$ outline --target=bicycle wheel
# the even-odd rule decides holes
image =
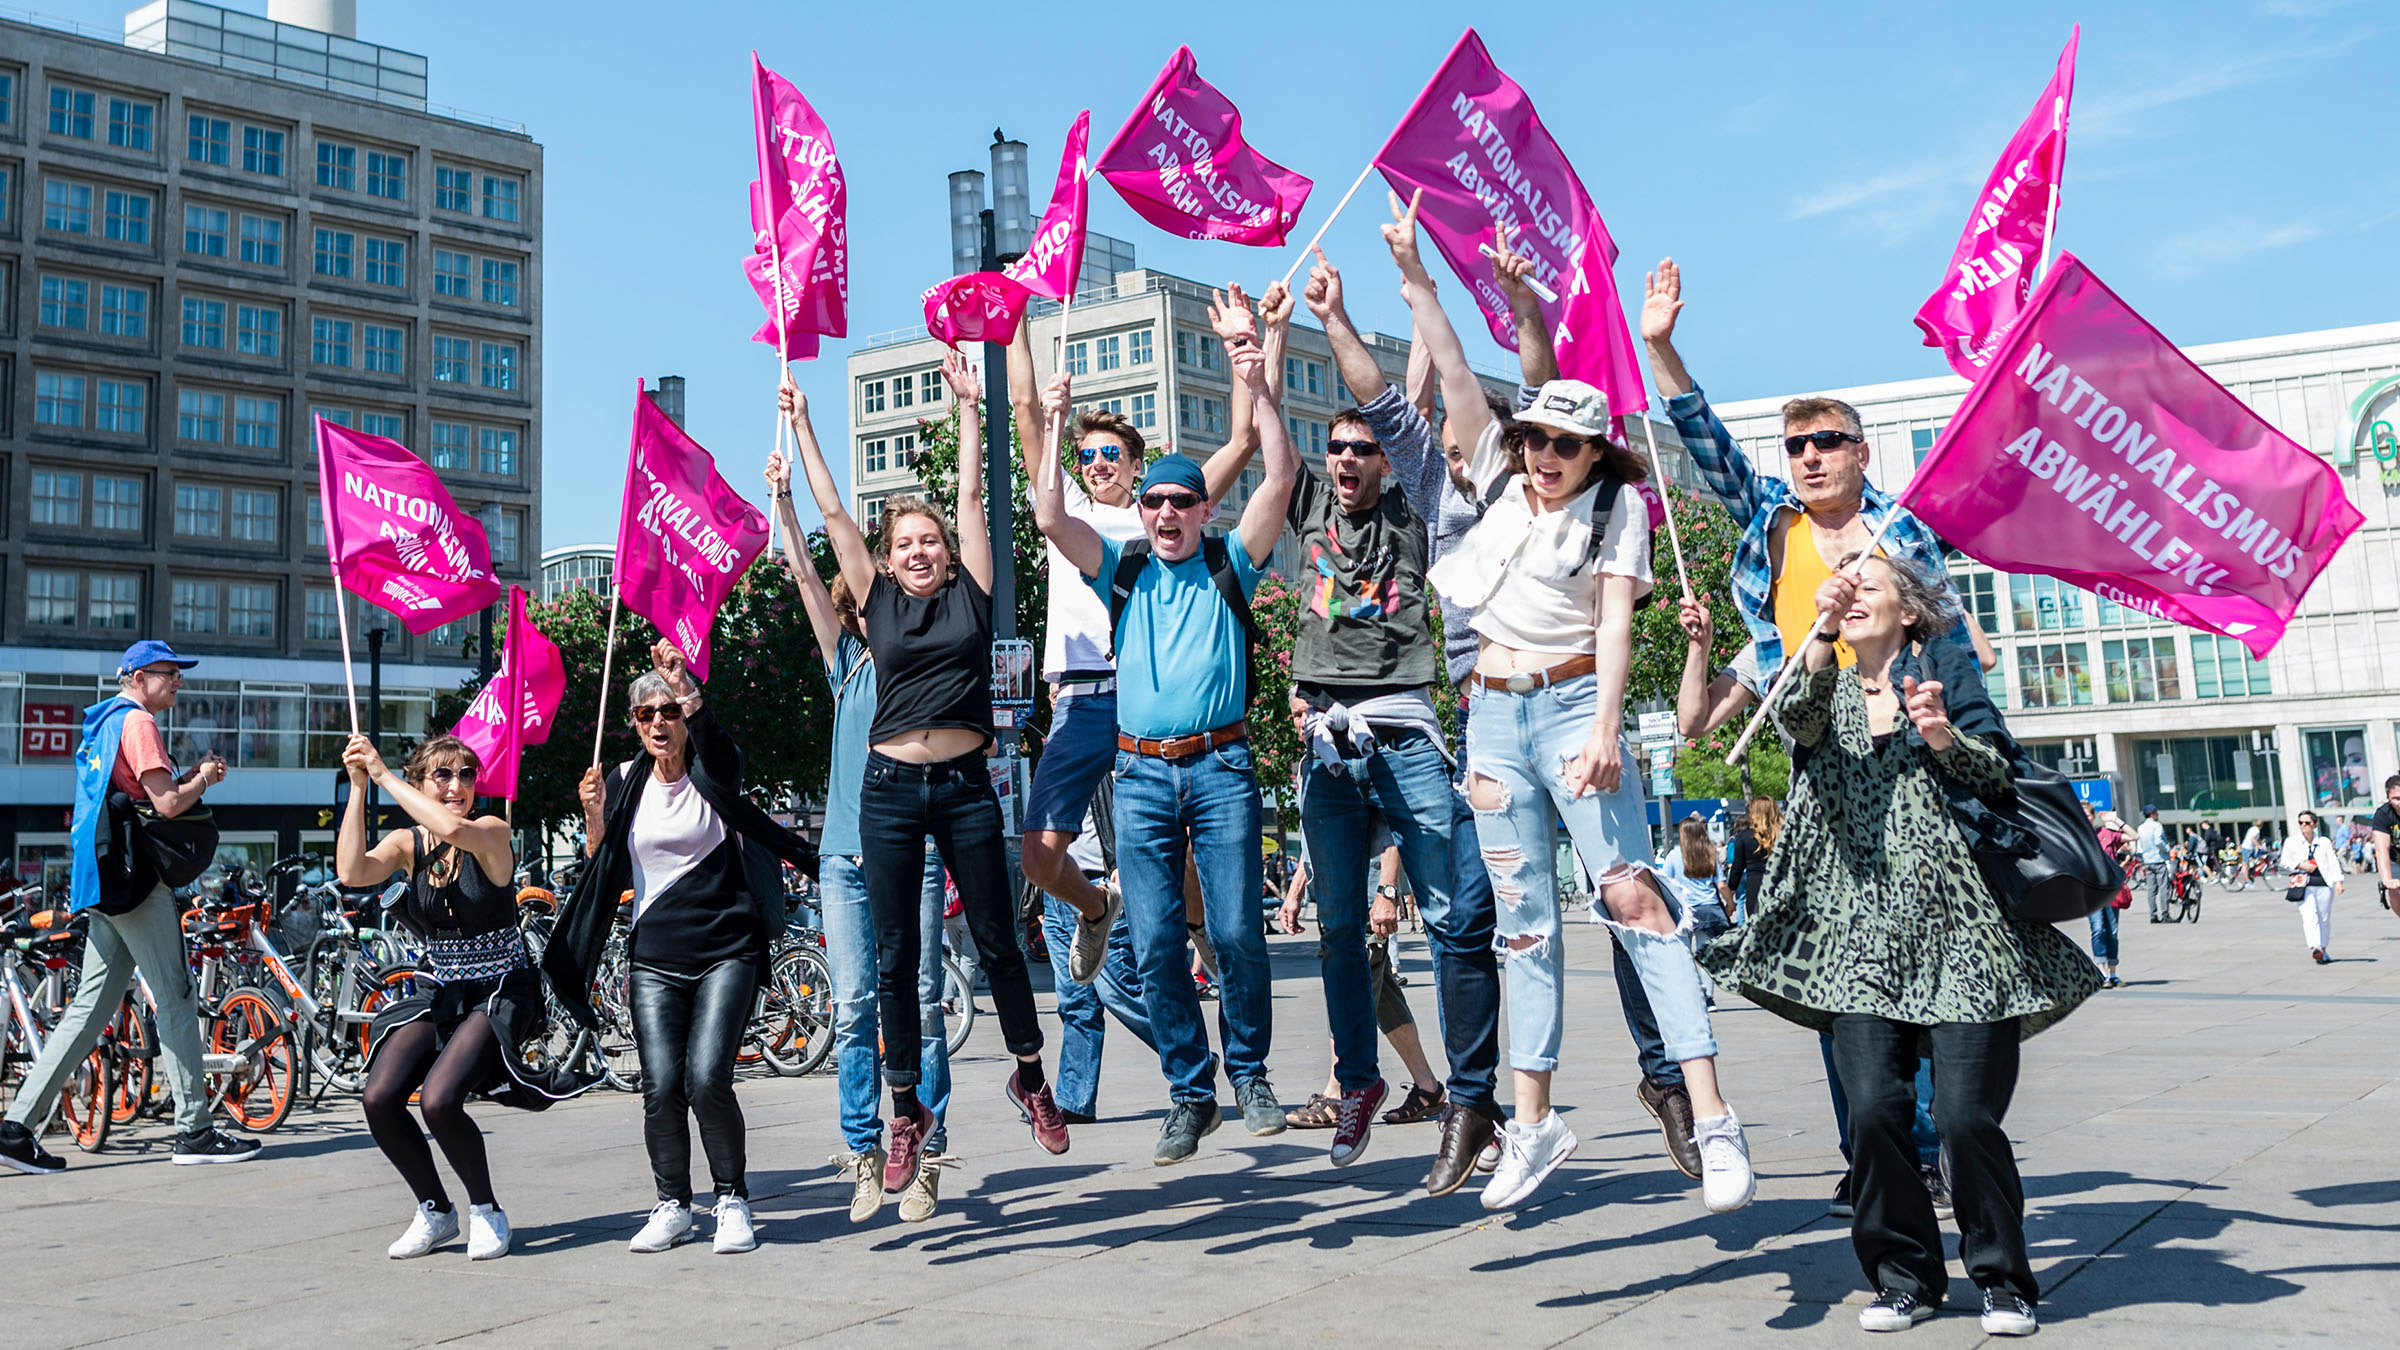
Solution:
[[[229,1069],[216,1075],[219,1100],[236,1125],[252,1133],[272,1132],[289,1114],[293,1098],[294,1049],[290,1026],[283,1021],[268,998],[257,987],[243,986],[229,992],[210,1024],[209,1054],[233,1059]]]
[[[113,1048],[105,1042],[93,1049],[69,1077],[60,1094],[59,1111],[76,1146],[83,1152],[96,1153],[105,1146],[112,1120],[111,1102],[113,1097]]]
[[[117,1124],[131,1123],[148,1104],[153,1080],[156,1044],[149,1024],[129,995],[121,1004],[117,1016],[107,1034],[118,1048],[118,1069],[112,1080],[109,1102],[111,1119]]]
[[[2186,898],[2182,916],[2184,920],[2195,924],[2199,921],[2202,901],[2202,888],[2195,884]]]
[[[977,1016],[971,988],[963,969],[954,957],[945,954],[942,961],[943,985],[942,1007],[945,1020],[946,1043],[949,1053],[957,1054],[968,1040]]]
[[[832,1043],[830,974],[820,953],[811,948],[789,950],[776,958],[767,986],[769,1007],[759,1043],[763,1059],[777,1075],[789,1077],[805,1076],[823,1065],[831,1053]]]
[[[600,1055],[604,1081],[615,1090],[638,1094],[643,1088],[638,1046],[627,999],[628,963],[621,959],[605,964],[594,982],[593,1003],[604,1023],[597,1035],[596,1049]]]
[[[412,965],[386,968],[375,977],[375,982],[362,992],[358,1011],[370,1018],[384,1007],[414,994],[421,973]],[[345,1036],[345,1054],[355,1049],[358,1079],[362,1087],[344,1090],[362,1090],[367,1060],[371,1051],[371,1020],[358,1022]]]

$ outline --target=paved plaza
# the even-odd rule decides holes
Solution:
[[[408,1217],[409,1196],[368,1139],[353,1098],[297,1110],[255,1165],[170,1168],[161,1126],[145,1125],[96,1158],[72,1153],[60,1178],[0,1177],[10,1256],[0,1287],[0,1346],[255,1344],[762,1347],[792,1344],[971,1347],[1356,1345],[1861,1344],[1854,1314],[1867,1298],[1842,1222],[1825,1215],[1841,1167],[1814,1037],[1732,999],[1717,1016],[1727,1092],[1746,1121],[1761,1185],[1747,1210],[1713,1218],[1667,1161],[1631,1090],[1636,1077],[1600,931],[1572,925],[1568,1052],[1555,1092],[1583,1146],[1528,1209],[1502,1217],[1481,1211],[1472,1188],[1438,1201],[1421,1193],[1435,1127],[1378,1128],[1366,1159],[1341,1172],[1326,1164],[1324,1131],[1253,1140],[1232,1123],[1180,1169],[1149,1165],[1164,1095],[1154,1059],[1121,1032],[1110,1044],[1099,1125],[1078,1127],[1068,1156],[1040,1154],[1002,1097],[998,1028],[986,1017],[960,1061],[949,1133],[963,1158],[931,1223],[847,1223],[847,1189],[824,1162],[838,1147],[831,1077],[744,1080],[760,1251],[717,1258],[704,1242],[652,1257],[624,1250],[651,1202],[635,1097],[601,1092],[537,1116],[481,1107],[517,1247],[505,1261],[470,1265],[459,1246],[404,1264],[382,1254]],[[2128,983],[2030,1044],[2009,1125],[2022,1160],[2046,1341],[2082,1346],[2391,1345],[2400,1290],[2400,924],[2356,877],[2336,907],[2335,964],[2312,966],[2280,888],[2210,894],[2200,924],[2125,926]],[[1322,1085],[1327,1049],[1311,939],[1276,938],[1276,1084],[1289,1102]],[[1952,1312],[1905,1335],[1915,1348],[1981,1343],[1969,1286],[1953,1261]],[[1422,937],[1402,935],[1402,964],[1430,1043],[1435,1004]]]

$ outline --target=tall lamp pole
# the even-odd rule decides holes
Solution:
[[[984,173],[972,170],[950,174],[953,263],[958,272],[998,270],[1022,255],[1030,243],[1031,225],[1026,144],[1008,138],[996,127],[990,153],[990,205],[986,205]],[[995,637],[1008,640],[1018,638],[1013,544],[1015,503],[1010,449],[1012,424],[1005,343],[983,343],[986,514],[994,551],[992,599]],[[1016,728],[1000,728],[1002,753],[1014,754],[1019,746]]]

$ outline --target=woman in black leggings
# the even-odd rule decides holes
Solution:
[[[663,1252],[693,1237],[690,1128],[696,1120],[714,1186],[715,1252],[746,1252],[758,1245],[746,1196],[745,1123],[733,1090],[733,1065],[752,1011],[772,937],[786,921],[777,856],[802,866],[805,847],[745,797],[741,749],[707,708],[678,648],[663,640],[653,646],[654,669],[633,682],[630,714],[644,753],[604,774],[594,766],[580,784],[590,862],[560,915],[543,966],[563,1006],[590,1025],[589,983],[626,891],[633,893],[627,992],[643,1074],[645,1139],[658,1201],[630,1248],[637,1253]]]
[[[438,736],[417,747],[397,777],[366,738],[352,735],[343,756],[351,787],[337,841],[337,875],[346,886],[374,886],[405,870],[411,883],[389,916],[417,936],[427,973],[441,982],[379,1011],[371,1027],[364,1111],[373,1137],[417,1197],[417,1209],[406,1232],[387,1249],[395,1260],[422,1256],[459,1236],[460,1222],[439,1179],[425,1135],[431,1133],[468,1193],[468,1257],[479,1261],[505,1256],[510,1246],[510,1225],[494,1196],[482,1136],[463,1108],[470,1095],[486,1095],[510,1105],[538,1109],[591,1085],[533,1074],[515,1049],[543,1034],[547,1021],[541,987],[517,926],[511,832],[500,816],[472,814],[480,764],[473,750],[455,736]],[[364,803],[370,781],[417,823],[367,846]],[[423,1130],[407,1110],[411,1094],[419,1096]]]
[[[901,1193],[916,1179],[934,1117],[916,1098],[920,1067],[918,965],[923,941],[918,900],[925,842],[932,838],[956,885],[1009,1050],[1019,1062],[1003,1088],[1044,1150],[1059,1155],[1069,1147],[1068,1131],[1042,1067],[1043,1036],[1015,926],[998,803],[990,783],[986,750],[991,738],[992,550],[980,490],[983,477],[978,374],[954,351],[943,366],[959,415],[959,515],[955,535],[945,513],[922,497],[895,498],[886,503],[879,557],[848,512],[813,436],[799,435],[800,458],[850,592],[865,597],[859,613],[878,673],[879,691],[860,802],[862,867],[878,941],[879,1005],[893,1113],[884,1189]],[[781,391],[785,415],[797,422],[803,404],[788,376]]]

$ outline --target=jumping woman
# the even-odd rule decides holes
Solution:
[[[985,751],[991,738],[992,551],[982,497],[983,460],[977,372],[955,351],[943,371],[959,411],[959,516],[956,531],[940,508],[920,497],[896,498],[885,503],[881,557],[869,548],[812,436],[799,439],[800,459],[849,590],[865,598],[859,610],[880,683],[860,801],[861,865],[877,934],[881,1022],[892,1107],[884,1186],[901,1193],[917,1178],[935,1118],[919,1098],[921,1048],[918,970],[924,934],[919,899],[925,842],[932,839],[955,882],[1016,1069],[1003,1086],[1043,1150],[1060,1155],[1070,1147],[1067,1127],[1048,1083],[1040,1055],[1044,1042],[1024,957],[1017,941],[998,801],[991,786]],[[788,418],[797,394],[787,378],[783,395]]]

